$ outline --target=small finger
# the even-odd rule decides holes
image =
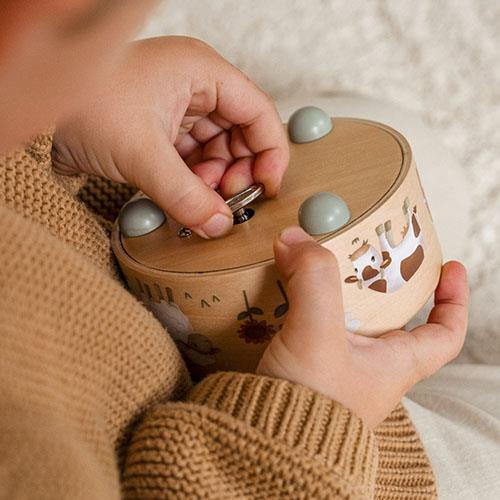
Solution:
[[[343,336],[345,332],[343,306],[340,276],[337,262],[335,256],[328,250],[317,243],[298,226],[293,226],[284,230],[274,244],[276,264],[281,274],[288,282],[287,290],[290,308],[286,321],[286,328],[291,341],[304,345],[307,340],[307,335],[315,335],[316,340],[321,339],[329,342],[332,332]]]
[[[225,129],[216,123],[209,117],[204,117],[196,122],[191,130],[191,134],[198,142],[202,143],[206,143],[218,135],[225,131]]]
[[[463,345],[467,330],[469,293],[468,288],[466,271],[463,265],[457,262],[449,262],[443,266],[440,282],[435,293],[435,305],[429,316],[427,324],[418,327],[407,334],[402,334],[407,337],[408,354],[413,365],[413,383],[431,375],[458,355]]]
[[[254,180],[263,184],[265,188],[265,195],[271,197],[278,193],[282,178],[288,165],[289,155],[287,138],[278,113],[271,99],[238,70],[232,69],[222,83],[218,85],[217,113],[222,118],[234,124],[239,125],[247,147],[256,156],[253,169]]]
[[[152,132],[148,135],[148,143],[143,145],[140,157],[136,158],[135,162],[141,168],[130,168],[130,171],[135,172],[134,178],[129,180],[149,196],[171,216],[180,223],[192,229],[201,236],[207,238],[218,237],[228,232],[232,227],[233,219],[230,209],[219,194],[209,187],[202,179],[192,172],[179,155],[173,145],[164,144],[162,132],[156,134]],[[148,161],[145,165],[142,155],[143,150],[149,151]]]
[[[274,148],[262,152],[257,155],[254,162],[253,173],[253,177],[255,182],[263,184],[265,187],[265,195],[268,197],[275,197],[279,192],[282,180],[288,166],[288,159],[289,161],[288,151],[278,148]]]
[[[182,136],[175,144],[176,149],[182,158],[186,158],[190,156],[194,151],[200,148],[200,143],[189,133]]]
[[[228,162],[221,159],[214,159],[200,162],[192,166],[191,170],[204,181],[207,185],[213,189],[217,189],[219,186],[222,178],[227,168]]]
[[[227,168],[222,177],[219,186],[222,196],[226,199],[244,190],[253,184],[252,168],[254,161],[252,157],[242,158],[235,161],[232,165]]]
[[[467,273],[465,268],[460,262],[452,261],[447,263],[443,266],[440,281],[435,292],[435,305],[430,314],[428,319],[428,323],[440,324],[452,331],[464,333],[467,327],[468,313],[469,291],[467,280]]]
[[[206,184],[215,189],[217,189],[226,170],[233,160],[229,147],[229,133],[223,132],[214,137],[204,146],[202,158],[197,164],[191,165],[192,171],[198,175],[204,180]]]
[[[230,149],[232,154],[234,158],[239,158],[253,156],[253,153],[246,143],[245,138],[242,131],[240,127],[235,127],[231,130],[231,134]]]

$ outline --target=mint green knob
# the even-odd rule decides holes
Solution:
[[[295,111],[291,116],[288,123],[288,133],[291,141],[295,143],[305,143],[317,140],[328,134],[333,128],[332,120],[327,113],[319,108],[312,106],[306,106]]]
[[[163,224],[166,218],[163,212],[154,202],[147,198],[140,198],[126,204],[122,209],[119,216],[118,221],[121,233],[126,237],[136,237],[145,235],[153,231]]]
[[[332,232],[337,230],[349,222],[350,218],[350,212],[345,202],[338,196],[332,193],[324,192],[318,192],[306,199],[299,208],[298,216],[300,226],[308,233],[312,235],[317,235]]]

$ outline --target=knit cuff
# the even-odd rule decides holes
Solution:
[[[356,484],[366,491],[373,491],[377,470],[378,454],[375,436],[358,417],[338,403],[305,387],[283,380],[249,374],[229,372],[222,372],[208,376],[189,393],[187,400],[228,414],[259,430],[268,437],[278,440],[312,458],[320,461],[327,467],[334,467],[340,476],[346,478],[355,478]]]

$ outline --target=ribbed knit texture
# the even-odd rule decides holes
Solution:
[[[50,136],[39,136],[30,147],[0,159],[0,498],[75,499],[148,498],[372,498],[435,498],[434,480],[426,455],[405,410],[400,406],[375,433],[368,430],[361,420],[337,403],[306,388],[285,381],[237,373],[215,373],[192,388],[187,372],[174,343],[154,318],[120,285],[115,276],[107,233],[118,208],[133,190],[85,176],[63,177],[53,173],[50,161]]]
[[[165,490],[168,496],[196,495],[196,491],[204,491],[204,498],[316,498],[369,498],[373,496],[376,473],[377,455],[374,435],[364,427],[360,420],[338,404],[306,388],[283,381],[249,375],[230,373],[220,373],[211,376],[195,388],[187,398],[192,404],[176,405],[175,409],[168,405],[158,408],[134,437],[130,448],[124,484],[125,492],[136,498],[160,498]],[[183,473],[173,481],[165,481],[172,456],[185,455],[186,437],[179,436],[188,436],[191,451],[182,464]],[[218,481],[205,490],[202,484],[215,476]],[[223,490],[215,487],[220,481],[225,483]]]
[[[400,404],[385,421],[376,430],[377,441],[379,454],[379,461],[376,486],[376,498],[395,500],[405,499],[409,500],[437,498],[435,479],[427,455],[405,408]]]

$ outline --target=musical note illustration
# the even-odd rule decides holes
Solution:
[[[287,296],[283,286],[281,282],[278,279],[277,284],[279,289],[284,300],[284,303],[281,304],[276,307],[274,311],[274,318],[278,318],[286,314],[289,308],[289,304]]]

